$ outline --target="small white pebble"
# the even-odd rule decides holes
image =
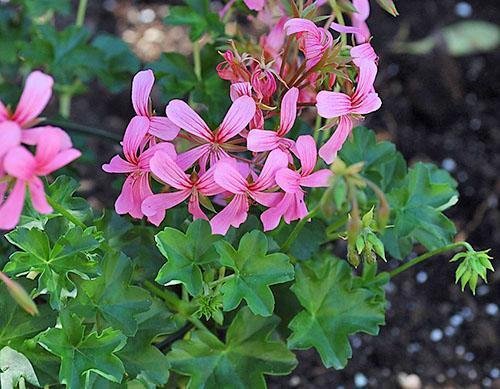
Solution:
[[[455,353],[460,356],[464,355],[465,353],[465,347],[461,345],[457,345],[455,349]]]
[[[434,342],[439,342],[443,337],[443,333],[441,329],[433,329],[430,334],[430,339]]]
[[[472,352],[467,352],[464,357],[465,360],[469,362],[472,362],[474,360],[475,356]]]
[[[364,374],[360,373],[356,373],[354,379],[354,383],[356,387],[364,387],[367,385],[368,381],[368,380]]]
[[[486,285],[480,285],[477,289],[477,295],[480,296],[484,296],[488,294],[489,292],[489,287]]]
[[[416,279],[417,283],[421,284],[425,283],[428,279],[428,276],[426,272],[424,271],[419,271],[416,275]]]
[[[475,380],[476,379],[478,375],[476,371],[477,370],[472,369],[470,370],[469,370],[467,374],[469,379],[471,380]]]
[[[496,379],[500,377],[500,369],[496,368],[495,368],[491,369],[491,370],[489,374],[491,378]]]
[[[411,374],[401,373],[398,376],[398,382],[401,388],[404,389],[420,389],[422,388],[422,384],[421,380],[419,376],[415,374]]]
[[[289,381],[289,385],[293,387],[299,386],[301,382],[301,380],[299,376],[294,375],[294,376],[291,377]]]
[[[155,11],[149,8],[144,8],[146,9],[141,10],[139,16],[139,18],[140,22],[148,24],[148,23],[152,23],[155,19],[156,16]]]
[[[499,310],[499,308],[497,304],[493,303],[490,303],[486,305],[485,310],[487,314],[491,316],[495,316],[498,314]]]
[[[471,16],[473,11],[472,7],[469,3],[465,1],[461,1],[455,5],[455,11],[456,15],[463,18],[467,18]]]
[[[450,326],[447,326],[444,331],[444,332],[447,337],[451,337],[451,336],[455,335],[456,331],[454,327]]]
[[[456,327],[460,326],[463,322],[464,320],[463,316],[459,314],[454,314],[450,319],[450,324],[455,327]]]
[[[446,170],[450,172],[454,171],[455,170],[457,165],[455,161],[456,160],[454,160],[450,158],[445,158],[442,162],[442,167]]]
[[[482,381],[483,386],[486,387],[491,387],[492,383],[492,380],[491,379],[486,377]]]

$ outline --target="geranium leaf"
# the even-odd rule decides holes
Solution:
[[[34,385],[39,386],[39,382],[32,365],[28,359],[22,354],[7,346],[0,350],[0,387],[6,389],[11,388],[15,388],[21,379],[21,378]]]
[[[268,240],[262,232],[255,230],[244,235],[240,241],[237,252],[226,240],[217,242],[216,247],[222,265],[230,268],[235,272],[234,277],[226,281],[222,287],[223,301],[224,310],[228,311],[236,308],[244,298],[253,313],[257,315],[270,316],[274,309],[274,298],[270,286],[292,280],[294,276],[294,271],[288,257],[281,253],[268,254]]]
[[[191,223],[186,233],[168,227],[156,235],[156,241],[160,252],[169,260],[160,270],[156,279],[157,283],[166,284],[172,281],[177,281],[183,283],[191,295],[195,296],[200,294],[202,290],[202,274],[200,265],[209,263],[215,261],[217,257],[217,253],[214,247],[214,243],[222,237],[218,235],[212,235],[210,226],[208,222],[202,219],[198,219]]]
[[[120,382],[125,371],[122,361],[114,354],[125,346],[126,338],[120,331],[109,328],[104,329],[100,334],[92,332],[86,336],[82,320],[66,311],[60,315],[61,328],[49,328],[39,336],[38,341],[44,348],[61,359],[61,366],[59,372],[60,382],[71,388],[85,387],[85,382],[90,371],[114,382]]]
[[[379,294],[370,289],[353,284],[353,276],[350,268],[346,261],[327,257],[313,267],[306,264],[297,265],[295,284],[291,287],[304,309],[295,316],[289,324],[292,333],[288,339],[288,347],[292,349],[307,349],[313,347],[318,351],[325,366],[340,369],[346,365],[347,361],[352,355],[352,351],[349,341],[349,335],[359,332],[363,332],[373,335],[378,335],[379,326],[384,324],[385,304],[380,298]]]
[[[216,336],[209,332],[199,330],[194,332],[189,340],[181,340],[173,344],[172,350],[168,355],[173,370],[180,374],[190,377],[188,388],[247,388],[258,389],[266,387],[264,375],[286,375],[292,371],[297,362],[293,353],[288,350],[283,342],[275,340],[273,333],[280,320],[276,316],[264,317],[253,315],[249,309],[245,307],[240,310],[227,330],[225,342],[220,341]]]
[[[58,176],[54,182],[48,186],[48,190],[47,191],[53,201],[62,206],[69,212],[83,223],[90,222],[93,218],[93,211],[89,204],[85,199],[78,197],[74,197],[75,193],[79,187],[79,183],[71,177],[65,176]]]
[[[112,327],[121,331],[127,336],[131,336],[136,333],[138,326],[135,316],[140,313],[148,310],[151,304],[149,292],[139,287],[130,285],[133,268],[130,259],[121,253],[108,251],[102,262],[103,274],[95,279],[82,281],[77,285],[78,291],[77,297],[70,304],[69,309],[81,317],[91,317],[95,320],[97,316]]]
[[[74,227],[69,230],[51,245],[47,234],[43,231],[36,228],[31,229],[20,227],[6,235],[9,242],[23,250],[12,254],[4,270],[7,273],[19,276],[32,272],[38,275],[38,292],[50,294],[50,303],[53,308],[60,309],[62,302],[71,295],[75,288],[69,277],[69,273],[76,274],[84,279],[96,275],[97,266],[92,254],[99,246],[99,242],[92,236],[92,229],[83,230],[79,227]]]

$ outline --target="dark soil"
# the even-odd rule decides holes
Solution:
[[[400,30],[408,28],[412,40],[423,38],[444,26],[463,19],[457,14],[457,0],[402,0],[397,2],[401,17],[395,19],[381,11],[373,2],[373,12],[369,23],[377,50],[381,57],[377,88],[383,100],[383,108],[369,117],[366,124],[377,131],[381,138],[391,139],[409,161],[429,160],[447,169],[458,181],[462,200],[448,213],[458,225],[461,239],[465,239],[479,249],[492,248],[493,257],[500,255],[500,213],[498,202],[500,191],[500,117],[500,52],[453,58],[440,46],[427,56],[400,55],[392,53],[391,46]],[[356,336],[352,337],[353,357],[344,371],[325,369],[315,351],[299,352],[300,364],[290,377],[270,379],[272,388],[344,388],[357,387],[390,388],[401,386],[408,389],[424,387],[469,388],[500,387],[500,273],[486,285],[480,286],[474,298],[468,291],[462,293],[454,283],[453,276],[455,267],[443,256],[398,276],[387,290],[389,305],[386,322],[378,337]],[[128,95],[110,96],[96,84],[91,100],[88,96],[77,99],[72,117],[76,121],[122,132],[132,112]],[[134,28],[127,16],[130,8],[158,7],[160,2],[108,1],[91,3],[89,24],[92,28],[119,33]],[[97,204],[111,206],[114,199],[109,190],[109,178],[92,170],[84,171],[86,194]],[[472,6],[471,18],[500,22],[499,0],[471,0],[460,7]],[[91,146],[102,163],[116,151],[110,142],[99,141]],[[397,263],[389,263],[387,267],[395,267]]]

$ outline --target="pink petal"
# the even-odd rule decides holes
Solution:
[[[24,89],[15,112],[12,119],[21,125],[21,126],[34,119],[43,111],[51,97],[53,84],[54,82],[52,77],[39,71],[34,71],[27,77]]]
[[[295,145],[295,152],[297,156],[301,162],[301,175],[304,176],[309,174],[313,171],[317,161],[317,150],[316,143],[313,137],[309,135],[303,135],[298,138]]]
[[[175,147],[172,143],[166,142],[161,142],[151,147],[143,152],[139,157],[137,165],[141,171],[150,172],[150,160],[157,152],[161,151],[167,154],[171,159],[175,160],[177,157]]]
[[[242,96],[252,96],[252,88],[250,83],[248,82],[239,82],[231,84],[230,89],[230,97],[233,102]]]
[[[297,18],[292,18],[287,21],[284,25],[284,29],[287,35],[290,35],[295,33],[304,32],[309,32],[315,34],[317,34],[318,27],[311,21],[307,19]]]
[[[21,146],[19,146],[12,149],[5,155],[4,162],[4,168],[6,172],[10,175],[19,179],[27,181],[33,176],[36,166],[36,161],[34,156],[25,148]]]
[[[0,161],[4,155],[11,149],[19,145],[21,140],[21,130],[18,124],[14,122],[10,121],[7,121],[0,123]]]
[[[286,212],[290,205],[290,203],[293,198],[290,194],[284,193],[286,194],[281,193],[282,197],[280,201],[273,207],[268,209],[262,213],[260,217],[264,227],[264,231],[269,231],[275,229],[279,224],[280,220]]]
[[[123,160],[120,156],[116,155],[111,160],[108,164],[106,164],[102,165],[102,168],[105,172],[110,173],[129,173],[133,172],[136,168],[136,166],[127,161]]]
[[[181,190],[181,191],[166,193],[155,194],[144,199],[142,203],[142,212],[147,216],[154,215],[158,213],[164,212],[166,210],[174,207],[181,203],[189,197],[191,193],[189,190]]]
[[[63,149],[72,147],[72,142],[70,137],[65,131],[60,128],[51,126],[43,126],[39,127],[35,127],[27,130],[22,130],[21,137],[21,142],[28,145],[35,146],[39,141],[40,137],[43,137],[47,131],[58,131],[61,139],[61,148]]]
[[[262,10],[264,6],[265,0],[244,0],[244,1],[248,8],[252,10],[260,11]]]
[[[154,136],[165,141],[169,141],[176,138],[180,130],[180,128],[174,124],[171,120],[165,117],[155,116],[150,118],[150,124],[149,133]]]
[[[356,15],[356,17],[362,20],[367,20],[370,14],[370,8],[369,1],[367,0],[352,0],[352,3],[357,12],[357,13],[353,14],[353,16]]]
[[[36,146],[35,158],[38,166],[43,166],[53,160],[62,148],[62,141],[61,136],[59,131],[51,129],[47,129],[38,139]]]
[[[132,174],[128,176],[124,183],[120,194],[115,203],[115,209],[118,214],[129,214],[134,218],[140,219],[143,215],[141,208],[142,202],[146,196],[142,195],[151,192],[147,182],[144,178],[147,178],[147,175],[137,176]]]
[[[37,177],[33,177],[28,183],[29,190],[33,206],[39,213],[46,214],[51,213],[53,209],[48,203],[46,197],[44,189],[44,185],[42,181]]]
[[[7,109],[1,100],[0,101],[0,121],[5,121],[9,117],[9,113]]]
[[[307,187],[329,187],[329,182],[333,174],[330,170],[326,169],[322,169],[318,171],[304,177],[300,178],[300,185]]]
[[[369,61],[376,62],[378,59],[378,57],[370,43],[365,43],[358,45],[351,48],[350,53],[351,57],[353,58],[353,62],[359,67],[364,60]]]
[[[161,210],[156,213],[152,215],[147,217],[147,220],[154,225],[158,227],[162,222],[164,219],[166,215],[166,212]]]
[[[276,205],[281,199],[283,194],[280,192],[251,192],[250,196],[257,202],[262,205],[266,207],[272,207]]]
[[[202,210],[199,203],[198,193],[194,192],[191,196],[188,203],[188,210],[191,215],[193,215],[193,220],[199,219],[203,219],[208,221],[208,217],[206,215]]]
[[[284,221],[288,224],[292,221],[301,219],[308,215],[308,211],[304,199],[304,192],[299,192],[292,194],[288,194],[292,197],[289,206],[284,214]]]
[[[214,176],[215,166],[199,176],[198,182],[196,184],[197,189],[202,195],[207,196],[211,196],[219,194],[225,191],[215,181]]]
[[[204,145],[198,146],[192,149],[182,153],[178,155],[176,160],[177,164],[181,167],[181,169],[185,170],[189,168],[197,161],[204,156],[210,153],[211,147],[209,143]]]
[[[150,161],[150,169],[156,176],[164,182],[173,187],[180,190],[189,189],[193,186],[189,177],[168,154],[162,151],[157,151]]]
[[[336,157],[337,153],[341,148],[351,131],[353,126],[352,120],[347,116],[341,116],[337,128],[331,138],[320,148],[319,153],[320,157],[328,164],[332,163]]]
[[[47,175],[67,165],[75,160],[81,156],[81,152],[78,150],[72,148],[68,149],[62,151],[56,155],[53,159],[46,164],[40,167],[38,167],[36,173],[39,175]]]
[[[300,186],[301,175],[296,171],[286,168],[284,169],[280,169],[276,174],[276,181],[279,186],[283,190],[288,193],[292,193],[301,192],[302,190]]]
[[[363,37],[363,41],[365,42],[369,40],[369,31],[367,35],[366,29],[362,29],[358,27],[345,26],[337,23],[332,22],[330,26],[330,28],[338,32],[343,33],[351,33],[361,36],[359,37]]]
[[[214,175],[214,179],[217,184],[224,189],[234,194],[245,194],[247,189],[247,182],[237,169],[232,164],[224,160],[217,163],[215,167]]]
[[[169,119],[176,125],[187,132],[198,137],[210,142],[214,136],[202,118],[187,104],[181,100],[173,100],[166,106],[166,113]]]
[[[350,113],[351,107],[351,101],[350,97],[345,94],[336,92],[326,91],[320,91],[317,95],[317,101],[316,105],[319,117],[320,116],[328,119],[338,117]]]
[[[216,135],[219,142],[224,143],[238,134],[246,127],[255,115],[256,107],[254,100],[248,96],[242,96],[236,99],[228,111]]]
[[[280,139],[281,139],[275,131],[254,129],[249,132],[247,138],[247,146],[248,150],[255,152],[260,152],[272,150],[276,149],[279,145]]]
[[[129,124],[126,129],[123,141],[123,149],[125,156],[128,161],[132,163],[136,163],[141,146],[149,129],[149,119],[145,117],[140,116],[136,116],[131,119]]]
[[[281,103],[280,120],[280,126],[278,130],[278,135],[282,136],[288,133],[291,129],[296,119],[297,111],[297,103],[299,95],[299,89],[293,86],[284,96]]]
[[[154,81],[154,75],[152,71],[148,69],[148,70],[138,72],[134,77],[132,83],[132,102],[135,112],[140,116],[149,116],[149,97],[151,93],[153,87]]]
[[[275,185],[275,176],[277,171],[284,168],[288,165],[288,159],[287,154],[277,148],[276,150],[271,151],[267,159],[259,176],[255,182],[252,186],[252,190],[259,191],[265,190]]]
[[[17,180],[15,185],[6,201],[0,206],[0,229],[9,230],[14,228],[18,224],[22,211],[24,204],[26,189],[26,182],[22,180]]]
[[[357,86],[354,94],[352,97],[352,104],[354,105],[361,100],[362,100],[370,93],[372,93],[373,89],[374,82],[377,74],[377,65],[373,62],[367,61],[363,61],[359,69],[359,74]]]
[[[235,195],[232,201],[220,212],[212,218],[210,222],[213,234],[220,234],[225,235],[230,226],[237,228],[247,219],[249,206],[246,195]]]
[[[353,105],[352,113],[364,115],[373,112],[377,110],[381,107],[382,103],[381,99],[379,98],[377,93],[370,93],[364,97],[364,99],[354,106]]]

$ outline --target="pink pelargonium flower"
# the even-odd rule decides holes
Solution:
[[[162,142],[150,148],[145,150],[150,123],[147,117],[141,116],[135,116],[130,122],[125,132],[124,138],[122,143],[125,159],[117,155],[113,157],[109,163],[102,166],[103,170],[109,173],[117,173],[128,174],[120,194],[115,203],[115,209],[118,214],[129,214],[134,218],[141,219],[144,215],[142,212],[141,207],[143,200],[153,194],[149,184],[150,166],[150,161],[156,152],[161,150],[169,154],[172,159],[176,157],[175,149],[173,145],[167,142]],[[159,224],[163,219],[162,213],[148,215],[148,220],[155,224]]]
[[[374,62],[367,61],[363,61],[359,69],[359,74],[357,86],[354,93],[350,96],[343,93],[327,91],[322,91],[318,93],[316,107],[320,116],[329,119],[339,117],[339,123],[335,132],[325,145],[321,147],[319,154],[324,161],[329,164],[332,163],[351,131],[353,126],[351,115],[364,115],[375,111],[379,109],[382,103],[377,93],[373,91],[373,85],[377,72],[377,67]]]
[[[249,9],[257,11],[261,11],[264,7],[265,3],[265,0],[243,0]]]
[[[280,193],[267,192],[276,185],[275,179],[275,175],[278,170],[287,166],[288,160],[286,154],[279,150],[274,150],[269,155],[260,174],[255,181],[249,182],[235,167],[231,161],[223,160],[219,161],[215,167],[214,178],[216,183],[221,187],[235,196],[224,209],[211,219],[212,232],[215,234],[225,234],[230,226],[237,228],[247,219],[249,207],[252,200],[267,207],[273,206],[280,197]]]
[[[182,129],[190,134],[194,136],[194,141],[200,145],[183,153],[178,156],[177,162],[181,168],[186,169],[199,160],[201,172],[206,170],[209,163],[212,167],[218,160],[231,156],[227,153],[234,149],[235,145],[230,143],[230,140],[240,133],[249,123],[255,115],[256,106],[254,100],[248,96],[242,96],[235,100],[217,130],[212,132],[204,121],[191,107],[181,100],[173,100],[167,105],[166,110],[169,119]]]
[[[315,66],[322,58],[324,54],[333,44],[333,38],[330,32],[324,28],[318,27],[310,20],[299,18],[292,18],[285,23],[284,28],[287,35],[298,33],[301,33],[303,37],[301,48],[304,53],[307,62],[306,69],[308,70]]]
[[[186,174],[169,154],[161,151],[155,153],[150,162],[150,166],[151,170],[155,176],[165,183],[178,190],[177,191],[166,193],[155,194],[146,198],[142,204],[142,211],[147,216],[159,214],[165,215],[166,210],[174,207],[189,198],[188,207],[188,211],[192,214],[194,219],[202,218],[208,221],[208,218],[202,210],[200,206],[200,196],[212,196],[223,192],[223,189],[215,183],[213,175],[213,168],[198,176],[195,172],[190,176]]]
[[[294,144],[293,140],[285,138],[286,135],[292,128],[296,119],[297,111],[297,102],[299,95],[299,89],[293,86],[284,96],[281,103],[280,118],[280,124],[277,131],[266,130],[262,129],[252,129],[249,133],[247,139],[247,148],[251,151],[256,152],[260,152],[272,150],[279,148],[284,151],[290,149]]]
[[[30,73],[26,80],[24,89],[16,109],[13,114],[0,100],[0,159],[12,148],[20,145],[21,142],[31,145],[35,145],[39,137],[48,127],[41,127],[28,129],[39,122],[38,117],[46,106],[52,95],[53,78],[39,71],[35,71]],[[71,141],[64,131],[51,126],[50,128],[60,132],[66,146],[71,147]]]
[[[328,187],[332,172],[327,169],[323,169],[313,172],[315,166],[317,161],[317,150],[315,140],[309,135],[304,135],[297,139],[294,151],[301,163],[301,168],[299,172],[288,168],[281,169],[276,172],[276,182],[285,192],[279,202],[262,214],[261,218],[263,222],[265,231],[271,230],[277,227],[282,216],[288,225],[291,221],[304,218],[308,213],[304,200],[305,192],[301,187]]]
[[[216,66],[216,70],[220,78],[233,82],[239,82],[250,81],[250,73],[242,61],[242,59],[239,55],[235,56],[232,51],[228,50],[221,54],[225,60]]]
[[[154,74],[150,69],[138,72],[133,78],[132,87],[132,104],[137,116],[147,118],[149,122],[149,126],[148,133],[153,136],[161,139],[167,141],[173,140],[179,133],[180,129],[167,118],[153,115],[150,99],[150,95],[155,81]]]
[[[355,33],[356,40],[358,44],[366,43],[367,39],[365,38],[370,36],[370,31],[366,22],[370,14],[370,7],[369,0],[353,0],[352,2],[354,7],[356,8],[357,12],[352,13],[351,18],[353,26],[358,28],[362,31],[359,33]]]
[[[15,183],[6,200],[0,206],[0,229],[12,229],[18,224],[23,207],[27,188],[30,194],[33,207],[40,213],[50,213],[52,209],[46,199],[43,182],[39,177],[48,175],[78,158],[81,154],[78,150],[66,147],[64,138],[58,129],[47,129],[43,136],[38,139],[36,151],[34,157],[24,146],[17,146],[13,148],[5,155],[3,163],[6,174],[15,179]],[[1,201],[8,189],[4,186],[0,189]]]

